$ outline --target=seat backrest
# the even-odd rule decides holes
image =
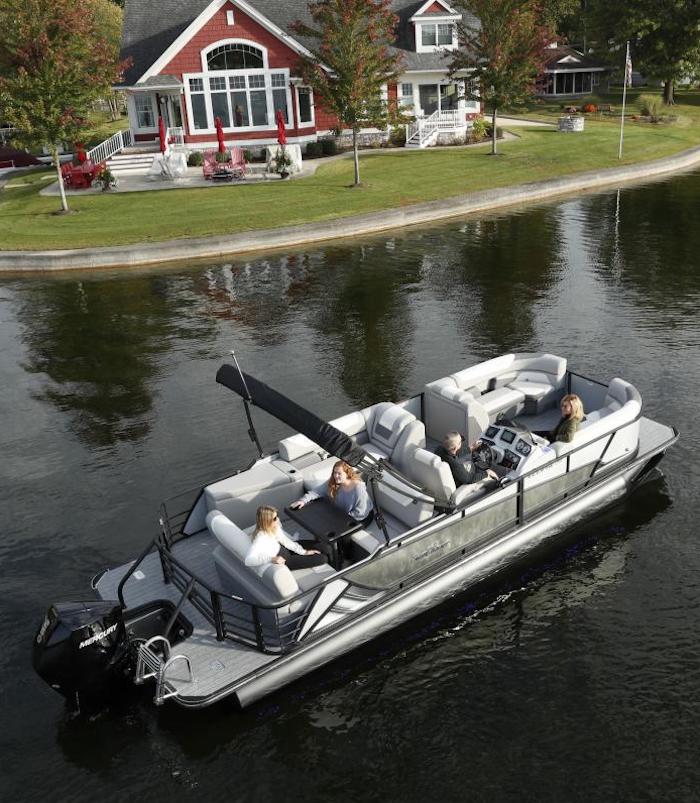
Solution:
[[[231,164],[233,167],[246,168],[246,163],[243,150],[240,146],[232,146],[230,150],[231,152]]]
[[[383,452],[393,463],[395,453],[397,465],[412,446],[425,446],[425,428],[414,415],[398,405],[388,402],[384,402],[369,408],[367,412],[367,433],[369,442]]]
[[[437,455],[423,448],[415,448],[412,454],[412,459],[406,462],[402,470],[407,477],[417,483],[439,499],[449,501],[456,488],[455,482],[449,465]]]
[[[245,565],[245,559],[252,542],[250,537],[225,515],[216,509],[207,514],[206,521],[207,527],[231,560],[225,562],[226,569],[234,583],[243,587],[250,593],[256,595],[256,601],[268,604],[270,600],[277,601],[299,593],[299,587],[291,571],[284,565],[268,564],[258,567],[249,567]]]
[[[377,485],[376,490],[376,500],[382,513],[387,513],[405,525],[406,530],[411,529],[420,523],[432,518],[434,507],[433,499],[413,489],[394,477],[385,474]]]

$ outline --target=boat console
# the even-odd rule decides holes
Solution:
[[[475,452],[475,461],[479,464],[496,470],[502,478],[515,479],[527,471],[551,461],[554,457],[554,451],[550,448],[547,440],[533,433],[524,427],[506,419],[502,419],[488,427],[480,439],[480,443]]]

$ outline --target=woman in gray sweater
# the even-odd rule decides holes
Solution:
[[[373,510],[372,502],[368,494],[366,486],[353,467],[343,461],[339,461],[334,464],[330,479],[316,490],[311,490],[298,500],[289,506],[293,508],[299,508],[312,501],[325,495],[338,507],[346,512],[349,516],[358,521],[370,520]]]

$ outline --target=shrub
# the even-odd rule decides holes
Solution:
[[[496,139],[503,139],[503,131],[501,127],[497,125],[496,130]],[[491,125],[487,125],[486,132],[486,136],[490,139],[492,136],[492,132],[493,130]]]
[[[323,155],[323,151],[322,144],[319,142],[308,142],[306,148],[306,156],[309,158],[317,158]]]
[[[593,103],[587,103],[582,107],[582,111],[589,114],[596,113],[598,109],[597,110],[597,106]]]
[[[252,151],[248,149],[244,149],[243,152],[243,156],[246,163],[248,163],[252,162],[254,158],[253,153]]]
[[[654,120],[658,118],[659,103],[660,99],[653,95],[640,95],[639,100],[639,104],[642,115],[649,116]]]
[[[231,155],[229,151],[223,152],[216,152],[216,159],[217,163],[226,163],[231,161]]]
[[[325,156],[331,156],[337,154],[337,145],[335,139],[324,139],[320,142],[322,150],[322,154]]]
[[[395,126],[391,131],[389,137],[389,145],[396,147],[401,147],[405,146],[406,138],[406,132],[405,127],[401,126]]]
[[[203,161],[203,156],[202,152],[198,151],[194,151],[189,154],[187,162],[188,166],[193,167],[198,167],[202,165]]]
[[[473,120],[472,129],[472,138],[474,141],[478,141],[486,136],[487,128],[487,124],[483,117],[478,117]]]

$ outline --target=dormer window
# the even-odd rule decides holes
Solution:
[[[432,46],[444,47],[453,45],[453,35],[454,27],[451,23],[424,24],[421,25],[421,43],[423,47]]]

